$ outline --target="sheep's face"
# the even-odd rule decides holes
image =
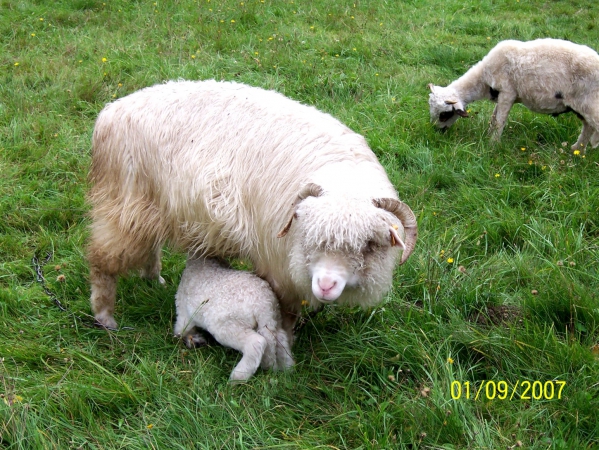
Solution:
[[[372,201],[363,199],[344,202],[337,197],[325,196],[319,197],[308,197],[298,205],[288,239],[292,239],[291,259],[290,263],[291,275],[295,285],[304,289],[304,295],[311,299],[313,305],[337,301],[353,305],[368,306],[380,302],[384,293],[390,289],[394,270],[404,246],[404,229],[401,222],[391,213],[374,205]]]
[[[439,128],[446,129],[453,125],[459,117],[469,117],[465,110],[465,106],[454,89],[441,87],[430,84],[429,87],[431,91],[429,95],[429,104],[431,121]]]

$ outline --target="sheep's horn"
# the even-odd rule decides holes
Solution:
[[[426,86],[431,90],[429,91],[434,92],[434,85],[431,83],[430,83]]]
[[[405,234],[405,247],[400,263],[403,264],[414,250],[418,234],[416,217],[408,205],[398,200],[391,198],[381,198],[377,199],[373,199],[373,204],[377,207],[388,211],[395,215],[401,222],[404,228]]]
[[[458,103],[458,101],[456,100],[445,100],[445,104],[450,105],[452,105]]]
[[[296,200],[293,205],[293,211],[291,217],[281,231],[277,234],[277,238],[281,238],[285,236],[288,232],[291,226],[293,219],[296,217],[295,210],[299,202],[300,202],[310,196],[317,197],[321,196],[324,192],[321,186],[314,183],[308,183],[301,189]]]

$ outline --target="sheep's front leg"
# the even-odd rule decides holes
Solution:
[[[503,90],[499,93],[496,106],[491,119],[490,130],[492,134],[492,140],[499,141],[506,123],[509,112],[516,100],[517,96],[515,93]]]

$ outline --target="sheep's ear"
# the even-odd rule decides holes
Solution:
[[[277,234],[277,238],[281,238],[285,236],[288,232],[292,224],[293,219],[297,217],[295,211],[299,203],[306,198],[311,196],[318,197],[322,195],[324,191],[323,191],[322,187],[314,183],[308,183],[301,189],[296,200],[293,205],[293,212],[290,218],[286,224],[281,231]]]
[[[390,238],[391,246],[393,247],[397,246],[401,248],[401,249],[405,251],[406,250],[406,246],[404,242],[399,235],[396,230],[393,226],[390,226],[389,231],[390,229]]]
[[[459,102],[456,100],[451,99],[449,100],[445,100],[445,104],[449,105],[453,105]]]
[[[431,83],[430,82],[427,86],[430,90],[433,94],[434,92],[434,88],[435,86]]]

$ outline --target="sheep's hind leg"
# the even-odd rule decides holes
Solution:
[[[239,351],[243,354],[242,358],[233,370],[230,376],[230,381],[247,381],[256,371],[260,365],[265,350],[267,345],[266,339],[255,331],[248,329],[236,327],[233,325],[224,330],[208,330],[219,343],[223,345]]]
[[[100,218],[92,222],[90,242],[88,250],[88,257],[90,268],[91,295],[90,300],[95,319],[99,325],[109,329],[116,329],[118,325],[114,317],[117,277],[131,269],[143,267],[152,244],[149,238],[149,245],[139,245],[140,240],[135,238],[130,234],[121,231],[118,225],[108,220]]]

